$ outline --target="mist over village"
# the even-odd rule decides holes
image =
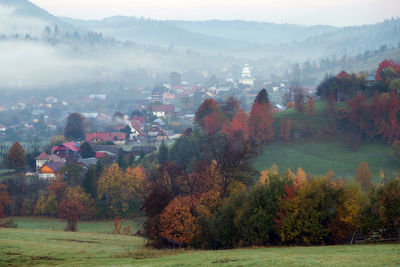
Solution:
[[[317,265],[340,266],[398,266],[400,261],[400,6],[395,0],[347,1],[281,0],[237,2],[224,0],[212,2],[150,0],[146,2],[120,0],[110,1],[70,0],[0,0],[0,266],[306,266]]]

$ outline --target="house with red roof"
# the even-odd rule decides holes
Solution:
[[[126,140],[126,134],[123,132],[104,132],[102,133],[87,133],[85,137],[85,142],[90,142],[94,143],[103,142],[114,142],[114,144],[124,144]]]
[[[52,148],[52,154],[64,159],[76,161],[79,159],[79,154],[80,144],[78,143],[72,142],[68,142]]]

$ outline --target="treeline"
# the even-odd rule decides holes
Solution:
[[[400,65],[390,60],[386,60],[381,62],[377,70],[376,76],[372,79],[367,79],[364,73],[358,74],[349,74],[343,71],[336,76],[332,77],[327,77],[319,86],[316,94],[326,101],[328,119],[332,128],[348,135],[355,149],[362,139],[375,140],[383,140],[391,144],[398,142],[400,131],[400,105],[398,92],[400,92]]]
[[[289,244],[335,244],[349,242],[356,230],[365,234],[367,238],[376,233],[385,238],[398,238],[400,210],[391,206],[400,201],[400,179],[396,178],[387,182],[382,171],[381,180],[377,185],[372,185],[372,175],[367,163],[361,163],[356,172],[355,181],[346,181],[335,177],[332,171],[323,176],[312,177],[300,169],[295,174],[288,170],[282,176],[275,166],[259,174],[251,170],[248,161],[257,151],[257,146],[270,141],[273,136],[272,117],[265,92],[261,91],[254,102],[249,118],[240,109],[230,109],[232,102],[220,105],[209,99],[203,102],[196,114],[196,121],[200,128],[193,132],[186,133],[169,149],[165,147],[159,150],[158,159],[159,165],[150,176],[143,208],[148,218],[145,224],[145,234],[156,247],[193,247],[219,249],[246,246]]]
[[[356,229],[368,237],[377,232],[383,238],[398,238],[400,212],[396,206],[400,200],[400,179],[396,178],[386,184],[380,184],[375,187],[367,194],[361,190],[360,186],[354,182],[346,182],[327,176],[307,178],[303,172],[294,174],[289,171],[283,177],[275,172],[269,172],[265,178],[249,188],[234,186],[227,197],[223,197],[219,190],[215,189],[201,194],[179,195],[174,197],[157,216],[151,218],[147,223],[147,235],[159,246],[186,246],[217,249],[247,246],[258,246],[288,244],[299,244],[303,245],[320,244],[332,244],[349,243]]]

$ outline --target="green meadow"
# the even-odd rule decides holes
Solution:
[[[318,265],[331,266],[398,266],[400,262],[400,243],[384,244],[341,245],[335,246],[247,248],[240,249],[212,251],[183,249],[169,250],[171,249],[158,250],[146,247],[147,241],[142,237],[107,234],[110,221],[99,221],[83,222],[79,224],[79,232],[65,232],[61,230],[63,223],[55,219],[28,217],[15,217],[13,221],[17,222],[19,229],[0,228],[0,266],[314,266]],[[142,219],[127,221],[131,226],[140,225]]]

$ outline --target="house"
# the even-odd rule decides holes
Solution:
[[[168,136],[166,132],[160,127],[156,125],[153,125],[151,129],[150,129],[148,133],[149,137],[151,137],[158,140],[164,140],[168,139]]]
[[[50,96],[46,98],[46,102],[49,103],[54,104],[58,102],[58,99],[52,96]]]
[[[144,117],[140,116],[133,116],[131,119],[131,123],[137,123],[141,125],[144,125],[146,121]]]
[[[176,98],[176,95],[175,94],[168,91],[164,93],[162,97],[164,101],[173,100],[177,99]]]
[[[93,95],[89,95],[89,99],[93,101],[94,100],[104,100],[106,99],[106,95],[104,94],[91,94]]]
[[[49,162],[51,163],[47,163],[40,168],[39,171],[39,178],[42,179],[54,179],[59,173],[59,172],[64,165],[63,163],[59,162]]]
[[[157,86],[159,87],[155,87],[152,91],[152,94],[151,99],[153,102],[162,101],[164,93],[168,92],[168,88],[167,88],[164,86]]]
[[[80,144],[78,143],[72,142],[68,142],[61,145],[53,147],[52,150],[52,154],[64,159],[75,161],[77,161],[79,158],[79,152]]]
[[[173,105],[157,105],[159,106],[154,106],[152,107],[152,111],[153,115],[157,116],[158,117],[165,117],[173,115],[174,111],[175,110]]]
[[[40,155],[35,158],[36,164],[36,170],[39,171],[41,167],[45,165],[47,163],[54,162],[65,163],[65,159],[63,159],[59,157],[56,155],[49,155],[44,152],[43,151]]]
[[[159,118],[158,118],[152,122],[152,125],[156,125],[162,127],[164,127],[166,124],[164,121]]]
[[[114,142],[114,144],[124,144],[126,140],[126,133],[122,132],[107,132],[103,133],[87,133],[85,137],[85,142],[91,142],[95,143],[100,142],[106,142],[111,141],[109,142]]]
[[[4,125],[0,124],[0,133],[5,133],[5,132],[7,129],[8,128]]]

